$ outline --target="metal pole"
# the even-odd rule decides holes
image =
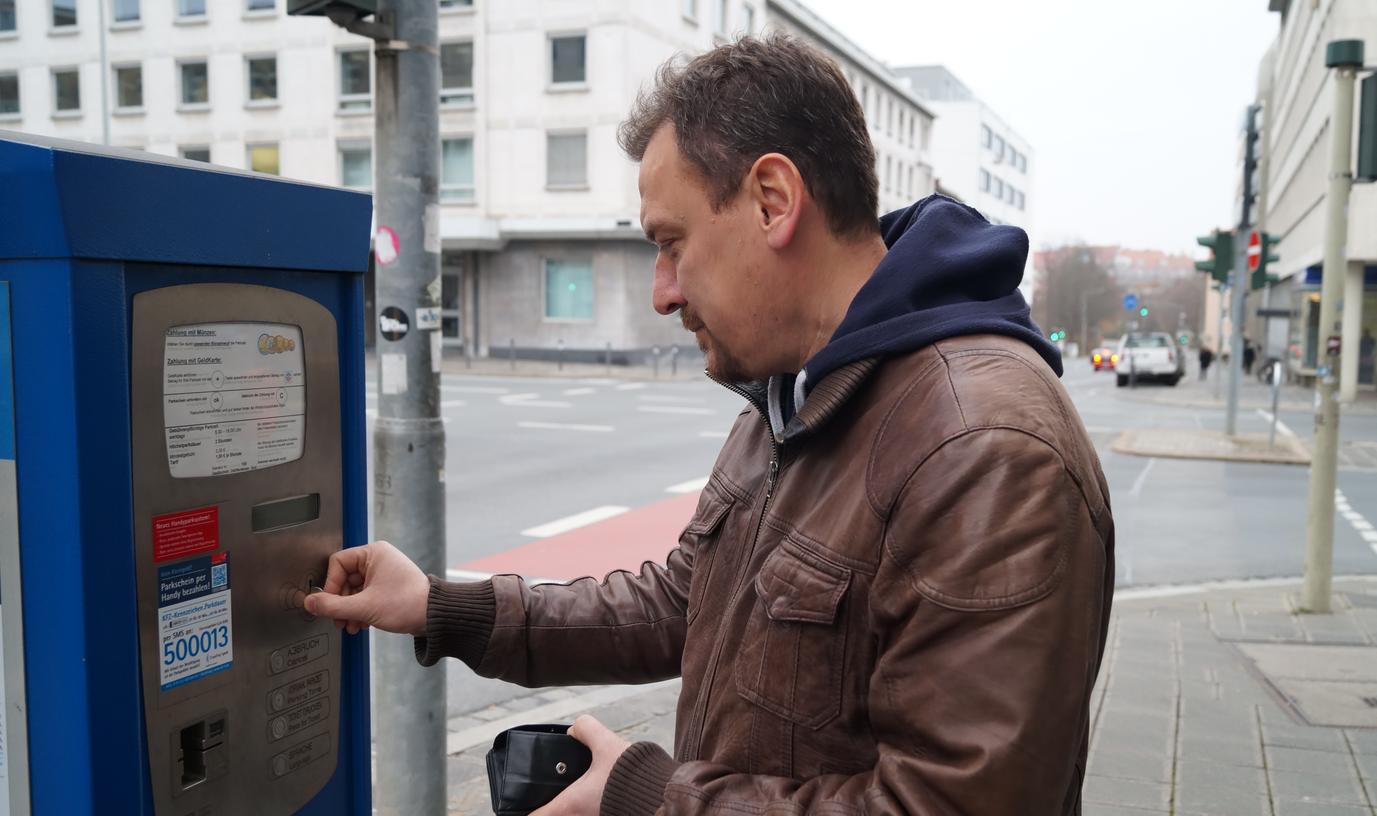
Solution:
[[[564,358],[565,346],[562,338],[557,341],[557,369],[561,371],[563,370],[564,362]]]
[[[1339,412],[1335,394],[1340,361],[1336,322],[1338,302],[1343,295],[1349,198],[1352,183],[1351,152],[1355,65],[1338,65],[1332,73],[1334,108],[1329,124],[1331,147],[1329,186],[1326,198],[1326,227],[1319,322],[1318,342],[1325,343],[1325,355],[1317,373],[1318,406],[1315,417],[1315,441],[1310,474],[1303,607],[1313,613],[1330,613],[1331,604],[1332,561],[1337,453],[1339,438]]]
[[[1256,164],[1255,143],[1257,136],[1257,119],[1260,109],[1258,105],[1250,105],[1246,114],[1246,143],[1240,216],[1234,242],[1235,257],[1233,265],[1231,303],[1231,356],[1229,368],[1229,384],[1226,414],[1226,435],[1236,435],[1239,392],[1243,370],[1244,334],[1246,327],[1246,300],[1251,284],[1251,276],[1247,268],[1247,238],[1251,225],[1251,209],[1253,194],[1253,175]]]
[[[101,75],[101,102],[102,144],[110,146],[110,133],[111,117],[109,101],[109,83],[110,66],[108,61],[107,42],[106,7],[108,0],[101,0],[97,4],[99,11],[98,19],[99,33],[99,59]]]
[[[677,377],[677,358],[679,354],[679,348],[678,345],[671,347],[670,353],[671,371],[671,378]]]
[[[511,370],[515,370],[515,343],[514,338],[509,338],[509,363]]]
[[[1217,400],[1221,398],[1222,371],[1224,367],[1224,321],[1226,306],[1225,286],[1220,286],[1218,290],[1219,294],[1219,319],[1216,343],[1217,351],[1215,363],[1216,373],[1214,379],[1214,398]]]
[[[1341,348],[1350,352],[1341,356],[1340,387],[1339,401],[1349,405],[1356,399],[1357,389],[1359,356],[1358,351],[1361,341],[1362,316],[1364,296],[1364,264],[1360,262],[1348,262],[1343,300]]]
[[[607,341],[605,348],[604,362],[605,364],[607,374],[611,375],[611,343]]]
[[[654,346],[652,350],[653,360],[653,375],[655,378],[659,378],[660,349],[658,346]]]
[[[1082,349],[1088,351],[1090,346],[1087,336],[1087,297],[1090,292],[1082,291],[1080,295],[1080,331],[1079,338],[1082,345]]]
[[[1279,360],[1272,365],[1272,399],[1271,406],[1272,420],[1269,438],[1269,447],[1274,447],[1277,424],[1279,420],[1279,396],[1282,377],[1282,364]]]
[[[395,262],[377,267],[378,306],[399,308],[415,327],[417,309],[439,309],[440,282],[438,84],[437,4],[432,0],[378,0],[377,22],[392,27],[394,40],[376,44],[377,223],[394,233],[398,250]],[[374,441],[375,477],[374,532],[393,543],[429,574],[445,575],[445,435],[440,413],[440,368],[429,330],[412,330],[394,340],[380,339],[381,384],[389,384],[388,367],[393,366],[392,388],[381,388]],[[447,809],[446,736],[446,681],[443,665],[425,669],[416,662],[412,636],[373,632],[375,654],[376,813],[382,816],[441,816]]]

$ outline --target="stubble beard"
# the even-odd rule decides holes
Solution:
[[[747,382],[754,379],[740,360],[730,353],[703,323],[685,309],[681,314],[681,321],[685,329],[694,335],[696,343],[704,356],[706,371],[711,378],[726,383],[736,383]]]

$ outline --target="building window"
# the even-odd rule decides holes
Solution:
[[[1018,191],[1011,185],[1007,185],[1006,190],[1006,196],[1005,198],[1006,202],[1012,205],[1016,204]]]
[[[246,57],[247,89],[249,104],[275,102],[278,98],[277,75],[277,63],[276,56]]]
[[[209,163],[210,159],[210,147],[201,145],[183,146],[179,149],[179,155],[184,159]]]
[[[339,147],[340,167],[340,184],[346,188],[360,190],[370,190],[372,186],[372,160],[371,145],[366,142],[357,143],[341,143]]]
[[[139,21],[141,16],[140,5],[139,0],[112,0],[113,21],[116,23],[131,23]]]
[[[1002,200],[1004,195],[1004,183],[1002,179],[998,177],[994,177],[992,181],[993,185],[992,191],[993,195],[996,199]]]
[[[545,318],[553,320],[594,320],[594,304],[593,273],[591,261],[577,261],[562,259],[545,259]]]
[[[180,89],[180,100],[182,108],[201,108],[209,105],[208,86],[208,66],[205,61],[179,62]]]
[[[469,10],[473,8],[473,0],[439,0],[439,8],[442,11],[459,10]]]
[[[981,146],[987,148],[992,146],[992,141],[993,135],[991,130],[987,125],[981,124]]]
[[[442,44],[440,57],[441,67],[441,89],[440,104],[449,106],[470,105],[474,102],[473,77],[473,42],[459,42]]]
[[[280,175],[280,161],[279,146],[275,144],[259,144],[247,146],[247,155],[249,169],[255,172],[276,175]]]
[[[587,187],[587,132],[547,134],[547,187],[553,189],[581,189]]]
[[[979,172],[979,188],[981,192],[989,192],[991,188],[991,174],[982,167]]]
[[[79,74],[76,69],[64,69],[52,71],[54,86],[54,107],[57,112],[78,112],[80,108],[80,93]]]
[[[999,161],[1003,159],[1005,155],[1005,142],[1002,136],[995,135],[993,149],[996,161]]]
[[[1026,202],[1025,194],[1020,190],[1017,195],[1017,200],[1016,204],[1017,208],[1021,211],[1025,210]]]
[[[715,23],[714,30],[716,34],[725,36],[728,29],[728,13],[727,0],[713,0],[716,4],[715,15]]]
[[[915,166],[910,165],[908,169],[908,186],[907,184],[908,194],[911,197],[916,197],[917,193],[915,183]]]
[[[892,160],[890,156],[885,156],[884,187],[884,191],[889,191],[892,187]]]
[[[140,65],[114,66],[114,74],[116,90],[116,111],[129,112],[143,109],[142,86],[142,74]]]
[[[76,0],[52,0],[52,28],[75,27],[78,22]]]
[[[551,84],[580,84],[586,82],[586,34],[551,36],[550,41],[551,67]]]
[[[16,117],[21,113],[18,77],[17,73],[12,72],[0,74],[0,117]]]
[[[753,6],[747,5],[742,6],[743,16],[743,32],[747,34],[753,33],[755,29],[755,10]]]
[[[0,33],[15,32],[17,27],[16,10],[16,0],[0,0]]]
[[[681,9],[683,17],[691,21],[697,22],[697,0],[681,0]]]
[[[360,49],[339,52],[340,78],[340,91],[338,106],[341,111],[371,110],[371,71],[369,51]]]
[[[206,0],[176,0],[177,4],[177,15],[178,19],[196,19],[203,18],[206,14]]]
[[[275,11],[275,4],[276,0],[246,0],[245,8],[246,12],[253,13],[263,13]]]
[[[442,157],[440,195],[441,201],[460,202],[471,202],[475,200],[474,163],[474,143],[472,137],[456,137],[442,139]]]

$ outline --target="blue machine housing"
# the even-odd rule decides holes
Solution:
[[[21,546],[31,803],[33,814],[153,813],[140,680],[130,456],[130,316],[135,293],[171,285],[213,282],[257,284],[297,292],[330,309],[338,327],[345,546],[360,545],[366,537],[363,277],[369,259],[370,196],[147,154],[0,131],[0,279],[10,287],[19,519]],[[366,637],[344,635],[338,765],[329,783],[301,814],[370,814],[371,810],[368,660]]]

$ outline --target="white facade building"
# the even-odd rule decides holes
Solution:
[[[1333,40],[1353,39],[1366,41],[1369,65],[1377,48],[1377,9],[1370,0],[1269,0],[1268,9],[1281,15],[1278,36],[1260,63],[1257,101],[1262,107],[1257,223],[1260,229],[1281,240],[1275,250],[1280,260],[1267,270],[1282,277],[1276,284],[1249,298],[1249,336],[1264,343],[1265,353],[1286,357],[1290,370],[1304,379],[1314,376],[1323,343],[1318,318],[1329,164],[1331,148],[1332,72],[1324,66],[1326,45]],[[1370,338],[1377,336],[1377,186],[1370,184],[1355,184],[1350,197],[1347,254],[1350,265],[1364,271],[1363,324]],[[1374,388],[1374,340],[1369,339],[1359,351],[1359,388],[1369,390]],[[1290,311],[1291,318],[1257,319],[1258,307],[1274,313]],[[1356,117],[1353,155],[1350,166],[1356,166]]]
[[[792,0],[440,0],[443,334],[478,351],[543,356],[562,344],[572,355],[599,359],[609,344],[619,357],[632,350],[692,342],[675,318],[658,317],[649,306],[654,252],[638,225],[637,167],[621,153],[614,134],[641,87],[671,55],[699,53],[742,33],[759,33],[768,22],[803,35],[838,58],[867,104],[880,160],[882,208],[901,206],[932,190],[925,145],[933,117],[880,65]],[[288,17],[284,0],[0,0],[0,128],[178,155],[315,182],[364,189],[372,187],[373,93],[371,42],[341,30],[322,17]]]
[[[992,222],[1018,226],[1029,234],[1031,247],[1035,247],[1033,147],[992,109],[980,100],[944,65],[897,67],[894,72],[904,78],[912,89],[937,116],[931,151],[937,191],[954,197],[977,209]],[[1031,303],[1034,290],[1034,265],[1031,251],[1020,288]]]

